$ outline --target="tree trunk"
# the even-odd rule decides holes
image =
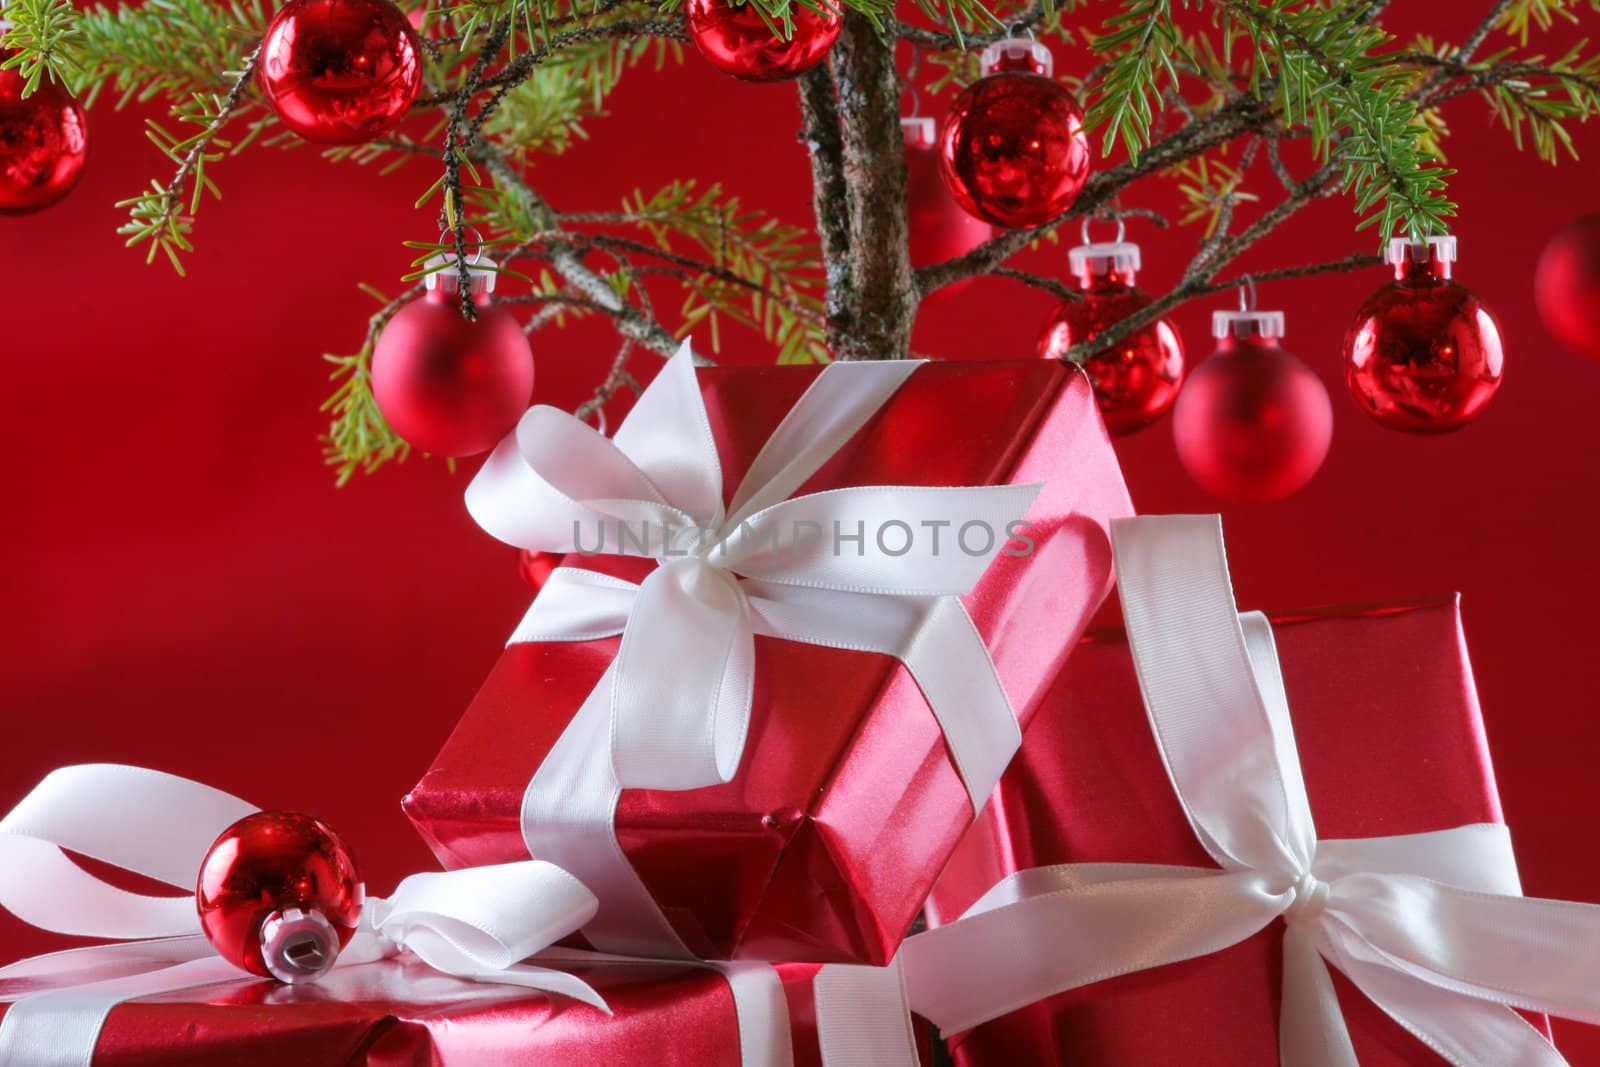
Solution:
[[[807,76],[800,86],[805,138],[812,155],[815,204],[828,283],[827,340],[835,360],[907,359],[919,299],[909,260],[905,192],[907,177],[900,121],[900,83],[891,40],[883,38],[866,17],[847,10],[844,27],[829,60],[831,79],[820,69]]]

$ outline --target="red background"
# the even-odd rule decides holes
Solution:
[[[318,455],[328,352],[354,349],[373,304],[354,287],[359,280],[394,286],[410,255],[399,242],[432,235],[411,201],[434,177],[425,162],[391,175],[320,161],[313,151],[258,151],[214,168],[226,199],[204,204],[186,280],[122,247],[114,202],[170,170],[142,135],[142,114],[92,111],[92,156],[84,183],[64,205],[30,218],[0,220],[0,290],[4,295],[0,497],[4,502],[0,637],[0,811],[57,764],[103,760],[155,766],[226,788],[262,805],[318,812],[353,841],[378,892],[430,859],[399,813],[398,799],[423,771],[527,603],[510,550],[476,531],[460,503],[467,472],[418,460],[336,490]],[[1593,170],[1571,161],[1554,170],[1513,148],[1472,97],[1448,106],[1464,280],[1498,311],[1507,339],[1508,380],[1479,423],[1442,439],[1401,436],[1366,421],[1343,393],[1338,342],[1359,301],[1384,280],[1381,270],[1264,287],[1262,303],[1288,311],[1289,343],[1325,379],[1336,404],[1335,444],[1323,472],[1298,496],[1273,505],[1224,508],[1241,603],[1280,608],[1460,591],[1505,806],[1530,894],[1600,899],[1600,850],[1592,846],[1600,781],[1594,770],[1600,723],[1590,660],[1600,585],[1596,458],[1600,451],[1600,367],[1563,352],[1542,329],[1532,304],[1532,270],[1542,243],[1558,226],[1595,207]],[[533,178],[558,208],[610,210],[625,193],[696,174],[798,223],[809,221],[809,178],[791,89],[731,84],[692,58],[681,68],[633,76],[576,150],[538,164]],[[1050,298],[1006,281],[986,280],[924,316],[919,351],[946,358],[1026,358]],[[1137,506],[1150,513],[1217,510],[1178,468],[1166,422],[1118,445]],[[1372,250],[1342,200],[1313,206],[1241,264],[1255,270]],[[614,350],[599,326],[536,336],[539,400],[569,407],[588,394]],[[1193,246],[1194,230],[1164,234],[1136,221],[1152,290],[1170,284]],[[1415,30],[1446,34],[1463,19],[1458,4],[1415,0],[1392,8]],[[0,914],[0,960],[60,945]],[[1600,1063],[1600,1031],[1568,1025],[1558,1031],[1574,1062]],[[1220,298],[1178,316],[1193,359],[1209,352],[1208,311]],[[728,334],[725,360],[764,360],[761,345]],[[1045,249],[1028,265],[1064,274],[1064,249]],[[1600,149],[1600,138],[1579,130],[1579,148]]]

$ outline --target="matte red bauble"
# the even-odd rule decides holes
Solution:
[[[1219,339],[1217,353],[1194,368],[1174,407],[1174,438],[1180,461],[1193,479],[1206,490],[1224,499],[1243,502],[1276,500],[1295,492],[1312,478],[1326,457],[1332,434],[1332,408],[1323,383],[1306,365],[1278,345],[1284,326],[1282,312],[1221,311],[1214,314],[1213,332]]]
[[[458,278],[453,266],[428,274],[426,293],[401,309],[386,325],[377,339],[372,360],[372,386],[378,408],[395,432],[414,447],[436,455],[462,457],[488,450],[513,428],[530,403],[534,374],[532,354],[525,333],[515,318],[491,299],[494,274],[485,260],[471,270],[476,320],[467,320],[461,313]]]
[[[1174,326],[1165,317],[1131,332],[1110,348],[1094,351],[1081,363],[1091,380],[1107,429],[1116,436],[1135,432],[1161,417],[1175,403],[1184,379],[1184,356],[1181,340]],[[1047,319],[1037,341],[1037,351],[1041,358],[1063,358],[1075,344],[1091,339],[1151,303],[1153,299],[1134,284],[1141,263],[1139,246],[1119,240],[1114,243],[1088,243],[1069,250],[1069,264],[1082,294],[1080,299],[1063,301]]]
[[[306,140],[326,144],[356,144],[371,140],[398,124],[416,97],[422,81],[421,44],[407,16],[388,0],[290,0],[273,18],[262,41],[257,83],[282,122]]]
[[[1070,207],[1089,175],[1091,160],[1081,111],[1068,89],[1052,79],[1053,62],[1049,48],[1028,38],[1007,38],[989,46],[982,56],[983,77],[964,91],[952,104],[940,127],[941,174],[954,197],[973,215],[1004,227],[1025,227],[1047,222]]]
[[[962,255],[993,237],[994,229],[990,224],[971,215],[956,201],[940,174],[940,164],[935,121],[927,116],[901,119],[908,179],[906,191],[910,259],[913,267],[923,267]],[[935,290],[924,299],[939,299],[959,292],[967,283],[962,281]]]
[[[35,92],[23,99],[24,75],[20,70],[0,70],[0,215],[21,215],[45,208],[63,199],[76,186],[85,165],[88,145],[86,123],[83,109],[62,85],[47,78],[41,80]],[[12,53],[0,50],[0,60]]]
[[[518,559],[519,572],[526,585],[536,593],[540,591],[554,569],[560,566],[563,558],[561,554],[519,548]]]
[[[792,33],[787,40],[764,17],[755,3],[734,4],[724,0],[687,0],[686,19],[689,36],[703,56],[720,71],[750,82],[771,82],[794,78],[823,61],[842,30],[843,16],[832,10],[815,11],[796,1],[791,7]],[[817,0],[824,7],[829,0]]]
[[[1459,428],[1478,416],[1499,388],[1503,373],[1503,352],[1500,331],[1492,313],[1472,291],[1451,280],[1457,242],[1451,236],[1435,236],[1422,243],[1399,238],[1390,242],[1384,258],[1394,266],[1396,281],[1383,287],[1362,305],[1344,340],[1346,383],[1361,410],[1388,428],[1433,434]]]
[[[224,958],[253,974],[289,982],[314,981],[329,970],[356,930],[364,902],[364,884],[349,849],[330,828],[308,815],[285,812],[259,812],[239,820],[222,833],[206,855],[198,879],[197,902],[203,932]]]
[[[1550,240],[1539,260],[1535,277],[1535,299],[1546,329],[1562,344],[1577,354],[1600,362],[1600,212],[1578,219],[1561,230]]]

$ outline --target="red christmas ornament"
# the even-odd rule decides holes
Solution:
[[[84,111],[64,86],[45,77],[33,93],[23,99],[24,75],[20,70],[0,70],[0,215],[21,215],[45,208],[63,199],[76,186],[85,164],[88,144]],[[0,48],[0,60],[12,53]]]
[[[239,820],[221,834],[204,859],[198,879],[197,900],[202,929],[222,956],[250,973],[289,982],[314,981],[329,970],[355,931],[364,903],[364,885],[349,849],[331,829],[309,815],[285,812],[258,812]]]
[[[398,124],[415,98],[422,81],[421,44],[407,16],[387,0],[290,0],[272,20],[262,42],[257,84],[284,124],[308,141],[327,144],[357,144],[371,140]]]
[[[941,175],[935,121],[927,116],[901,119],[908,179],[906,190],[910,259],[914,267],[922,267],[960,256],[988,240],[994,235],[994,227],[964,210],[946,186]],[[966,286],[963,281],[943,287],[928,296],[933,299],[956,293]]]
[[[554,569],[560,566],[563,558],[561,554],[519,548],[518,559],[519,573],[526,584],[536,593],[540,591]]]
[[[1097,351],[1081,361],[1094,386],[1098,405],[1111,434],[1131,434],[1161,417],[1176,401],[1185,375],[1182,341],[1173,324],[1163,317],[1129,334],[1111,348]],[[1134,284],[1141,261],[1139,246],[1122,240],[1124,230],[1119,220],[1116,243],[1086,243],[1069,250],[1069,264],[1083,295],[1081,299],[1063,301],[1046,321],[1036,344],[1040,358],[1063,358],[1075,344],[1090,339],[1153,302],[1150,296]],[[1082,232],[1087,242],[1087,219]]]
[[[1546,329],[1567,348],[1587,358],[1600,361],[1600,212],[1579,218],[1561,230],[1550,240],[1539,260],[1535,277],[1535,299]]]
[[[1069,208],[1089,175],[1091,159],[1081,111],[1068,89],[1052,79],[1053,61],[1049,48],[1028,38],[1006,38],[987,47],[982,56],[983,77],[955,99],[940,128],[941,175],[958,202],[973,215],[1006,227],[1027,227],[1045,222]]]
[[[453,265],[426,275],[427,293],[399,310],[384,328],[375,345],[372,361],[372,388],[379,409],[394,430],[414,447],[438,455],[463,457],[489,449],[511,430],[529,405],[534,375],[532,355],[525,332],[513,316],[490,298],[495,278],[492,261],[480,260],[470,270],[476,320],[467,320],[461,313],[458,276]]]
[[[1217,311],[1213,318],[1213,333],[1219,340],[1217,353],[1194,368],[1175,405],[1173,423],[1175,443],[1180,460],[1192,478],[1206,490],[1224,499],[1243,502],[1279,500],[1307,483],[1323,463],[1332,437],[1332,413],[1327,391],[1318,377],[1303,363],[1278,345],[1285,320],[1281,311]]]
[[[1434,434],[1459,428],[1478,416],[1499,388],[1503,373],[1503,351],[1499,327],[1491,312],[1472,291],[1451,280],[1457,240],[1450,236],[1434,236],[1421,243],[1398,237],[1389,243],[1384,259],[1394,265],[1396,281],[1380,289],[1362,305],[1343,342],[1347,385],[1361,410],[1388,428]]]
[[[686,19],[689,36],[703,56],[716,68],[743,81],[769,82],[793,79],[823,61],[842,30],[843,19],[837,11],[811,9],[798,2],[791,6],[792,32],[788,39],[775,30],[753,1],[737,4],[724,0],[687,0]]]

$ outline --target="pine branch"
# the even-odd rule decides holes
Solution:
[[[128,210],[131,218],[117,232],[128,237],[127,246],[149,245],[147,263],[163,253],[180,276],[184,273],[179,253],[191,251],[193,219],[207,190],[220,200],[220,190],[205,174],[206,165],[224,158],[226,151],[207,151],[214,146],[224,149],[231,147],[219,137],[223,129],[242,108],[247,87],[253,79],[260,55],[259,45],[249,55],[225,97],[194,95],[189,109],[174,107],[174,117],[201,127],[198,132],[184,139],[175,138],[152,119],[150,137],[168,158],[178,163],[176,174],[165,184],[153,181],[150,190],[134,198],[118,202],[117,206]],[[192,196],[184,198],[192,183]]]

